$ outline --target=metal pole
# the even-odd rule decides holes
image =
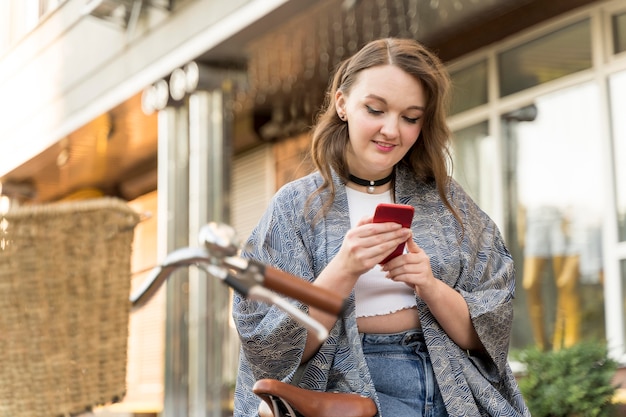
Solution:
[[[158,217],[159,259],[163,258],[168,253],[177,248],[188,246],[188,212],[187,207],[189,195],[188,189],[189,163],[187,109],[183,107],[166,107],[158,113],[158,206],[159,213]],[[180,269],[166,282],[166,307],[164,401],[163,417],[176,417],[187,416],[188,408],[188,330],[187,326],[188,304],[188,270]]]
[[[230,89],[224,89],[220,81],[226,79],[226,74],[221,74],[213,80],[218,86],[208,91],[196,91],[189,96],[189,116],[190,124],[189,233],[190,240],[197,239],[200,228],[209,221],[229,222],[230,178],[232,156],[230,130],[231,122],[225,109]],[[229,293],[228,288],[216,279],[212,279],[205,274],[196,270],[189,270],[189,379],[190,417],[222,416],[223,404],[229,394],[223,378],[223,360],[224,344],[227,340]]]

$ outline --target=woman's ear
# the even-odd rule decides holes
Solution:
[[[337,90],[335,94],[335,109],[340,119],[344,120],[345,118],[346,113],[345,108],[345,97],[342,91],[341,90]]]

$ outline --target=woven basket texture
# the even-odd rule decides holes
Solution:
[[[124,201],[113,198],[100,198],[91,200],[18,207],[0,216],[0,417],[50,417],[76,415],[96,406],[121,400],[125,393],[128,337],[131,245],[139,216]]]

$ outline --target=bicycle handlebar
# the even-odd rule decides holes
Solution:
[[[205,250],[200,248],[182,248],[174,251],[167,255],[163,263],[152,270],[149,278],[145,280],[139,288],[131,294],[130,299],[133,308],[141,308],[151,299],[161,286],[176,269],[200,263],[209,262],[209,257]]]
[[[260,274],[264,277],[262,285],[267,288],[287,296],[298,300],[310,306],[315,307],[327,313],[337,316],[341,314],[345,308],[345,300],[329,290],[314,285],[309,282],[278,269],[250,259],[249,263],[250,267],[258,268]]]
[[[329,290],[316,286],[305,280],[255,260],[246,259],[236,256],[227,256],[233,252],[232,242],[205,242],[204,248],[193,248],[189,247],[176,250],[167,255],[163,263],[153,269],[152,273],[130,297],[133,308],[139,308],[146,304],[173,272],[179,268],[194,265],[202,269],[210,275],[217,277],[244,297],[274,304],[289,314],[305,326],[314,331],[319,340],[324,340],[328,335],[327,329],[295,306],[288,302],[276,293],[298,300],[305,304],[333,315],[338,316],[344,311],[347,301]],[[223,229],[226,225],[215,225]]]

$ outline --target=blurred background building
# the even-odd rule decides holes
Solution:
[[[612,356],[626,363],[626,1],[617,0],[5,0],[0,3],[0,191],[3,207],[111,195],[127,200],[146,217],[137,228],[133,258],[133,285],[137,285],[171,249],[196,244],[199,227],[211,220],[229,222],[244,240],[279,186],[311,170],[308,160],[309,131],[334,67],[368,41],[386,36],[416,38],[437,52],[451,71],[455,92],[449,122],[454,132],[454,175],[501,228],[516,261],[519,277],[512,349],[535,345],[554,350],[588,339],[605,340]],[[179,272],[149,305],[131,316],[127,395],[122,403],[96,411],[106,415],[229,416],[238,354],[237,338],[230,321],[229,289],[191,270]]]

